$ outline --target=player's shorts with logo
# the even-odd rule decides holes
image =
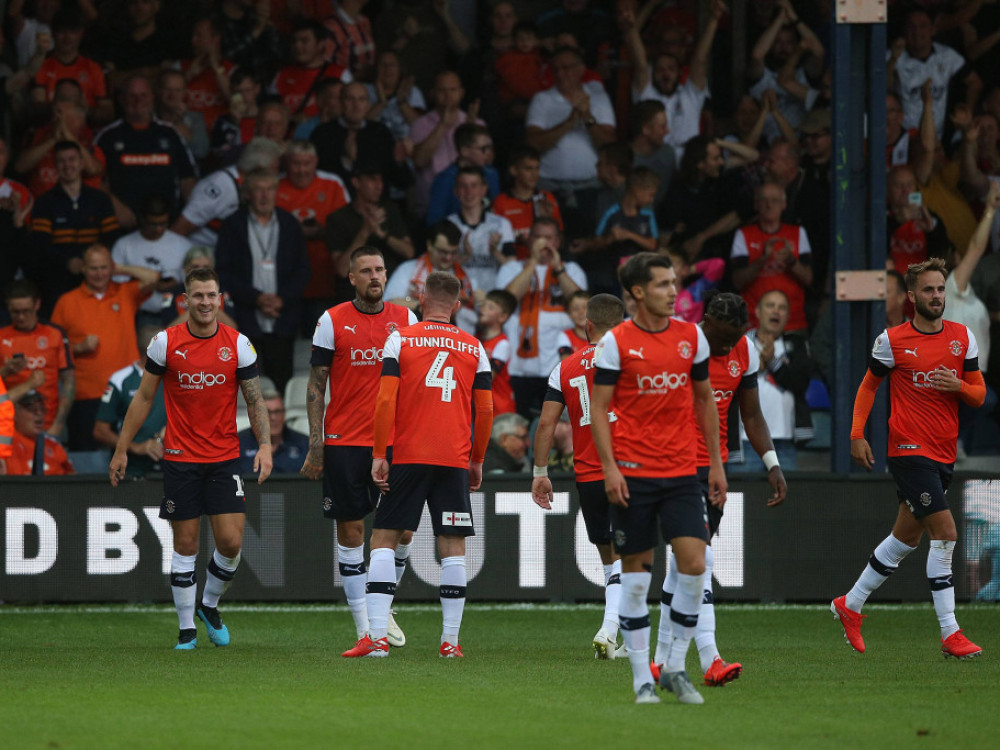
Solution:
[[[364,446],[336,446],[324,445],[323,497],[323,514],[326,518],[345,521],[354,521],[364,519],[374,510],[378,502],[379,491],[371,479],[371,472],[373,448]],[[388,453],[391,460],[391,447]]]
[[[215,515],[246,512],[246,499],[239,458],[228,461],[213,463],[182,462],[167,460],[162,462],[164,477],[164,495],[159,514],[160,518],[172,521],[190,520],[205,515]]]
[[[723,515],[723,509],[711,504],[709,500],[710,494],[710,489],[708,481],[708,475],[709,467],[697,467],[697,473],[698,479],[706,506],[709,526],[709,544],[718,531]]]
[[[474,536],[469,489],[468,469],[422,464],[391,465],[388,479],[389,491],[381,496],[373,523],[374,528],[416,531],[426,501],[435,535],[464,536]]]
[[[603,479],[589,482],[576,482],[581,510],[586,527],[589,541],[596,545],[609,544],[612,540],[612,531],[609,510],[610,506]]]
[[[665,478],[646,478],[626,477],[629,494],[627,509],[617,505],[611,505],[611,517],[616,551],[620,554],[636,554],[656,547],[661,543],[658,529],[664,542],[679,537],[693,537],[708,541],[708,523],[706,505],[697,476],[693,475],[685,477]]]
[[[887,458],[887,465],[896,482],[898,501],[904,502],[916,518],[922,518],[949,508],[945,494],[951,481],[953,473],[953,464],[942,463],[923,456],[899,456]]]

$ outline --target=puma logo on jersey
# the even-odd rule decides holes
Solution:
[[[175,349],[175,354],[179,356],[185,360],[186,361],[188,350],[183,351]]]
[[[356,330],[357,324],[353,326],[344,325],[344,329],[347,330],[351,331],[351,333],[356,335]]]
[[[904,348],[904,353],[909,354],[915,357],[918,357],[917,350],[918,347],[914,347],[913,349]]]
[[[1,343],[5,346],[12,347],[14,342],[10,339],[3,339]]]
[[[641,359],[644,359],[643,351],[644,347],[641,347],[637,350],[631,348],[628,350],[629,354],[637,357]]]

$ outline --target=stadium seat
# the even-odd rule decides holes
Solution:
[[[286,385],[284,396],[284,401],[286,410],[299,409],[304,409],[306,404],[306,394],[309,377],[304,375],[296,375],[291,378]]]
[[[92,451],[68,451],[67,454],[74,467],[75,470],[78,475],[86,474],[107,475],[111,454],[109,450],[96,450]]]

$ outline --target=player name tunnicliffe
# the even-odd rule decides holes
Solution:
[[[402,344],[413,347],[428,348],[444,348],[466,353],[478,354],[478,341],[474,343],[467,343],[447,337],[417,336],[419,337],[401,337]]]

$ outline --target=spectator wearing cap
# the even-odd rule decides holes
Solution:
[[[488,129],[484,126],[473,123],[464,123],[455,130],[454,139],[458,154],[456,161],[446,169],[435,176],[431,189],[428,208],[425,220],[429,226],[460,210],[460,203],[455,193],[455,185],[459,169],[468,166],[480,167],[485,171],[488,187],[488,196],[491,201],[500,194],[500,182],[498,172],[492,164],[494,152],[493,140]]]
[[[309,437],[292,429],[286,423],[286,411],[282,397],[277,390],[272,388],[263,390],[262,397],[268,413],[272,454],[274,463],[273,474],[298,474],[309,447]],[[239,432],[241,473],[249,475],[254,473],[254,462],[259,446],[251,428],[247,428]]]
[[[389,275],[401,262],[414,258],[415,250],[401,212],[394,202],[384,197],[384,183],[380,167],[376,162],[360,161],[350,181],[354,194],[351,202],[326,218],[326,234],[328,247],[333,256],[338,279],[337,298],[340,302],[354,297],[354,291],[347,280],[351,253],[363,245],[375,247],[382,251]]]
[[[147,347],[154,336],[163,329],[159,326],[147,325],[138,330],[139,356],[136,361],[112,374],[108,382],[95,420],[93,434],[95,440],[102,445],[112,448],[116,447],[120,431],[131,401],[139,387],[145,368]],[[149,414],[127,448],[129,459],[126,471],[127,476],[139,477],[151,472],[160,470],[159,463],[163,456],[163,435],[167,422],[162,389],[158,388]]]
[[[366,86],[358,81],[343,85],[341,92],[341,117],[316,127],[309,138],[316,146],[320,169],[337,174],[346,181],[351,177],[357,164],[361,162],[371,162],[377,165],[386,187],[390,185],[403,190],[410,183],[410,173],[406,163],[405,148],[396,142],[388,128],[380,122],[367,119],[371,104]]]
[[[14,431],[11,455],[5,460],[7,476],[55,476],[75,474],[75,470],[65,450],[58,440],[44,432],[44,425],[46,418],[45,398],[36,391],[30,391],[15,402],[14,417]]]

